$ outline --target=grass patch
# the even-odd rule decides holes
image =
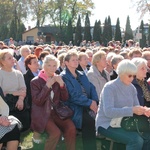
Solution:
[[[22,150],[44,150],[44,146],[45,140],[47,135],[46,134],[42,134],[42,139],[44,140],[43,144],[34,144],[32,141],[32,137],[33,133],[29,130],[30,131],[27,131],[21,134],[21,144]],[[77,135],[76,142],[76,150],[83,150],[82,139],[81,135]],[[64,139],[63,141],[61,138],[57,146],[56,150],[66,150],[65,145]],[[101,150],[101,143],[99,139],[97,139],[97,150]]]

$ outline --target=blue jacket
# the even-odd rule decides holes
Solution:
[[[89,108],[92,102],[92,100],[95,100],[98,104],[98,98],[95,87],[94,86],[92,83],[90,83],[87,77],[84,73],[81,72],[76,70],[77,75],[80,82],[80,83],[79,83],[76,79],[71,73],[67,67],[66,70],[65,68],[61,74],[64,81],[68,90],[69,94],[69,98],[67,102],[66,102],[69,107],[74,111],[74,115],[73,115],[72,119],[77,129],[82,127],[82,117],[83,107],[85,107]],[[82,89],[80,84],[81,83],[82,85],[86,92],[87,96],[82,92]]]
[[[138,83],[136,79],[136,77],[132,82],[132,83],[135,87],[137,91],[137,94],[139,102],[141,106],[145,106],[150,107],[150,102],[146,102],[145,98],[144,97],[142,89]],[[149,91],[150,91],[150,86],[146,80],[144,81],[147,86]]]

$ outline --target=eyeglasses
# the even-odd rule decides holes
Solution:
[[[128,75],[129,78],[133,77],[134,79],[135,77],[135,75]]]

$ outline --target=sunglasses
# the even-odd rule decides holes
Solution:
[[[129,78],[133,77],[134,79],[135,77],[135,75],[128,75]]]

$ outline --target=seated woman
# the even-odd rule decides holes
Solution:
[[[98,111],[96,118],[96,128],[98,132],[99,133],[118,142],[122,143],[126,145],[126,150],[149,150],[150,148],[150,141],[148,140],[143,139],[138,132],[133,132],[124,130],[122,127],[112,127],[110,124],[112,120],[112,119],[117,118],[128,116],[133,116],[133,114],[142,115],[144,114],[147,115],[146,111],[149,109],[146,107],[140,106],[137,96],[137,92],[135,88],[131,83],[133,79],[137,72],[137,69],[133,62],[131,62],[131,60],[126,59],[121,61],[118,65],[117,70],[118,75],[117,79],[115,79],[107,83],[106,84],[103,89],[100,98],[99,106]],[[143,134],[148,134],[150,137],[150,133],[145,133]]]
[[[106,83],[110,80],[110,76],[108,72],[107,72],[105,68],[106,68],[107,64],[106,57],[106,53],[103,51],[100,51],[96,52],[93,56],[92,61],[92,65],[89,70],[87,74],[87,76],[90,82],[95,86],[97,93],[98,97],[99,97],[102,90],[102,89]]]
[[[69,98],[67,102],[68,105],[74,110],[74,114],[72,118],[73,121],[77,129],[81,129],[82,131],[83,150],[96,150],[96,145],[95,118],[93,120],[94,115],[92,114],[96,114],[97,110],[98,97],[94,86],[89,81],[87,77],[83,72],[76,70],[76,69],[78,66],[78,55],[76,51],[74,50],[69,50],[64,58],[66,67],[61,74],[63,79],[66,84],[69,94]]]
[[[27,90],[27,94],[29,107],[30,121],[31,124],[31,112],[32,100],[31,91],[30,82],[34,77],[38,76],[39,71],[39,67],[38,60],[37,56],[33,54],[29,54],[25,59],[25,65],[27,69],[27,71],[24,75],[25,82]],[[33,135],[33,140],[34,142],[39,144],[41,142],[40,137],[40,135],[39,134],[35,132]]]
[[[39,71],[39,67],[38,60],[37,56],[33,54],[29,54],[25,59],[25,66],[27,69],[27,71],[24,75],[25,82],[27,90],[28,103],[29,103],[31,109],[32,98],[31,97],[31,93],[30,82],[34,77],[38,75]]]
[[[69,119],[63,120],[59,118],[54,110],[52,104],[51,100],[52,101],[57,105],[59,104],[60,100],[66,101],[68,98],[68,93],[65,85],[60,75],[56,75],[55,72],[59,65],[59,61],[58,60],[55,56],[51,55],[47,55],[44,59],[43,64],[43,70],[40,71],[39,75],[31,80],[31,92],[32,98],[31,119],[31,129],[36,132],[41,133],[45,132],[44,131],[48,133],[48,138],[46,141],[45,146],[45,150],[55,150],[60,137],[62,132],[63,135],[65,139],[66,145],[66,149],[69,150],[75,150],[76,129],[71,119]]]
[[[9,116],[8,118],[9,108],[8,106],[0,96],[0,150],[2,147],[4,142],[5,144],[6,142],[6,146],[7,150],[17,150],[18,148],[20,137],[20,133],[19,129],[17,125],[17,123],[13,124],[12,125]],[[1,87],[0,90],[1,92]]]
[[[10,111],[9,114],[14,116],[20,120],[23,125],[23,127],[21,131],[25,131],[25,130],[29,129],[29,115],[28,111],[22,111],[23,113],[20,111],[24,109],[24,101],[26,94],[26,86],[24,80],[23,75],[20,71],[13,68],[15,61],[13,55],[10,50],[6,50],[8,49],[1,51],[0,52],[0,86],[4,92],[5,98],[9,97],[6,102],[9,106]]]
[[[146,79],[147,67],[147,60],[146,60],[143,58],[133,58],[132,61],[137,67],[137,72],[135,77],[132,83],[135,87],[137,91],[137,94],[139,102],[141,106],[145,106],[150,107],[150,86],[147,81]]]

